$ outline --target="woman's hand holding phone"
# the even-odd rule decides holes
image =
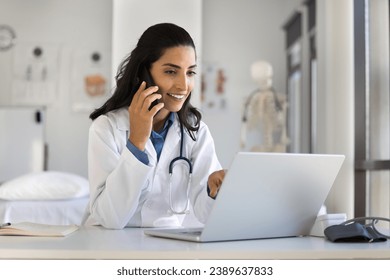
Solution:
[[[160,99],[162,96],[156,92],[158,91],[158,86],[153,86],[146,88],[146,82],[142,82],[139,88],[135,94],[131,103],[128,109],[129,113],[130,125],[130,131],[129,138],[130,142],[142,151],[145,150],[145,146],[150,136],[152,130],[153,124],[153,118],[157,113],[160,110],[164,107],[164,103],[158,103],[155,107],[150,108],[153,101]]]

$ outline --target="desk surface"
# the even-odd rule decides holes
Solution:
[[[190,242],[151,237],[144,234],[142,229],[132,228],[121,230],[109,230],[98,227],[81,228],[76,232],[64,238],[54,237],[26,237],[0,236],[0,259],[390,259],[390,242],[370,243],[333,243],[318,237],[304,237],[222,242],[217,242],[201,244]]]

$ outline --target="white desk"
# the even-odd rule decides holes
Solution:
[[[318,237],[305,237],[242,241],[220,242],[200,244],[196,243],[145,236],[142,229],[107,230],[100,227],[91,227],[89,228],[82,228],[68,236],[63,238],[53,237],[49,238],[43,237],[22,237],[0,236],[0,259],[390,259],[390,241],[377,243],[333,243]]]

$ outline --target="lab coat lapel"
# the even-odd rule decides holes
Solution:
[[[160,159],[168,159],[169,161],[175,157],[179,155],[178,154],[179,149],[177,148],[179,144],[181,135],[180,134],[180,125],[178,119],[176,115],[174,122],[168,131],[167,135],[164,142],[163,148],[161,152]],[[157,154],[152,142],[149,138],[146,145],[146,150],[148,154],[150,162],[155,164],[156,162],[157,164]]]
[[[178,152],[179,151],[178,147],[180,144],[181,135],[180,134],[180,127],[178,119],[176,117],[174,122],[171,127],[168,131],[164,144],[160,158],[161,159],[167,159],[170,161],[179,155]]]

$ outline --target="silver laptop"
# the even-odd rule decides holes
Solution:
[[[341,155],[307,154],[279,153],[256,153],[240,152],[235,157],[226,175],[207,222],[203,228],[179,228],[149,229],[144,231],[146,235],[199,242],[204,242],[274,238],[308,235],[317,215],[327,196],[343,163],[345,156]]]

